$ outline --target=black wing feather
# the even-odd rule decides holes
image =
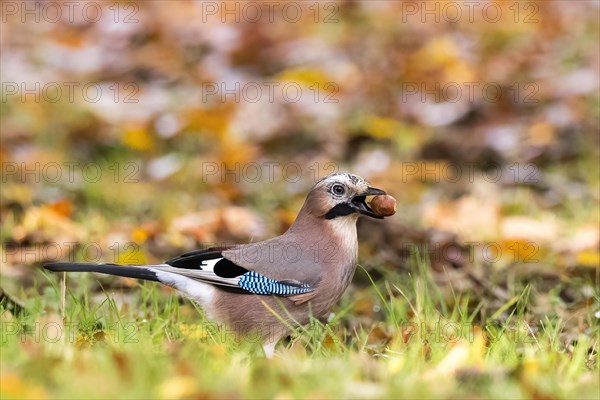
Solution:
[[[222,258],[222,259],[215,264],[213,271],[217,276],[225,278],[235,278],[249,272],[247,269],[241,267],[229,260],[223,257],[222,252],[231,247],[213,247],[207,249],[194,251],[183,254],[166,262],[168,265],[179,268],[190,269],[202,269],[202,262]]]
[[[58,262],[54,263],[49,263],[44,265],[45,269],[56,272],[95,272],[112,275],[159,282],[160,282],[155,273],[147,269],[133,266],[128,266],[113,264],[80,263],[75,263]]]
[[[167,261],[165,263],[171,266],[179,268],[194,269],[201,269],[202,262],[219,258],[222,258],[222,252],[230,247],[223,246],[221,247],[213,247],[205,249],[188,252]]]
[[[242,275],[250,271],[224,258],[217,262],[214,267],[213,272],[218,276],[225,278],[234,278]]]

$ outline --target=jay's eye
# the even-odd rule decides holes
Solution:
[[[335,195],[343,195],[345,192],[345,188],[341,185],[337,184],[332,187],[332,190]]]

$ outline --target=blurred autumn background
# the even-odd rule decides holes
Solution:
[[[533,331],[541,329],[539,321],[549,314],[563,321],[559,341],[567,353],[579,335],[598,336],[599,235],[599,2],[591,1],[421,2],[417,1],[229,2],[183,1],[95,2],[7,2],[2,3],[1,215],[3,321],[11,321],[18,309],[26,309],[48,283],[40,272],[43,261],[70,260],[129,263],[157,262],[198,247],[260,240],[282,233],[292,222],[308,191],[318,178],[335,171],[353,172],[386,190],[398,199],[398,214],[384,221],[359,221],[360,262],[379,285],[406,280],[415,251],[428,255],[431,276],[449,303],[456,293],[470,293],[468,308],[480,322],[492,317],[503,319],[511,309],[513,296],[526,286],[532,291],[525,309]],[[376,326],[382,311],[367,276],[359,271],[349,292],[350,325]],[[133,279],[96,277],[104,286],[90,285],[92,292],[138,290]],[[380,351],[395,333],[379,327],[371,351]],[[44,307],[59,313],[59,299]],[[69,287],[76,287],[79,277],[69,277]],[[597,341],[589,349],[590,358],[596,355]]]

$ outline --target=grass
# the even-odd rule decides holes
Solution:
[[[564,341],[565,323],[556,315],[547,315],[542,321],[534,321],[530,310],[535,292],[530,285],[515,290],[510,299],[493,311],[485,322],[480,320],[482,302],[451,290],[448,297],[433,281],[427,261],[415,254],[409,279],[396,272],[375,283],[364,269],[358,268],[357,275],[366,274],[371,286],[360,291],[351,288],[326,325],[314,321],[278,346],[274,359],[265,359],[259,344],[238,341],[220,329],[208,329],[202,311],[170,290],[153,283],[142,283],[130,290],[110,291],[98,290],[97,276],[82,274],[69,276],[65,311],[62,317],[60,275],[50,275],[36,270],[36,295],[28,297],[22,310],[11,309],[6,298],[0,305],[1,325],[1,390],[3,399],[40,398],[375,398],[597,398],[600,383],[597,356],[599,325],[590,306],[582,316],[590,330],[569,341]]]

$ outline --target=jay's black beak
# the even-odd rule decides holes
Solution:
[[[383,190],[377,188],[369,187],[368,187],[367,191],[365,194],[366,196],[375,195],[386,195],[387,193]]]
[[[373,211],[366,203],[366,196],[377,195],[384,195],[387,193],[379,188],[368,187],[367,191],[359,195],[353,197],[350,204],[353,209],[357,212],[363,215],[378,219],[383,219],[383,217],[376,214]]]

